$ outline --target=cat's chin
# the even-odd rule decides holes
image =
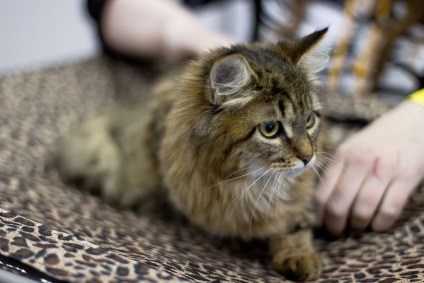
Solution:
[[[275,166],[273,172],[280,172],[284,174],[284,176],[289,177],[294,177],[299,175],[303,173],[309,167],[305,166],[301,167],[297,167],[289,169],[275,168]]]
[[[299,163],[291,169],[285,170],[285,175],[288,176],[293,177],[297,176],[301,174],[306,170],[312,167],[315,161],[315,156],[313,156],[313,158],[305,165],[301,162],[299,160]]]
[[[302,168],[298,168],[292,169],[285,171],[285,175],[290,177],[294,177],[299,175],[303,173],[305,170],[309,168],[310,167],[305,166]]]

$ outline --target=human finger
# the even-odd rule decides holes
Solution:
[[[371,226],[374,231],[381,232],[388,230],[394,223],[399,217],[410,195],[414,189],[418,184],[420,180],[415,178],[412,180],[405,180],[403,179],[394,181],[389,187],[386,192],[375,216],[372,221]]]
[[[349,162],[339,178],[338,182],[330,197],[331,202],[327,203],[324,218],[324,224],[329,232],[335,235],[339,235],[346,227],[348,217],[353,201],[365,178],[369,169],[365,162],[358,162],[357,159]]]
[[[390,178],[386,177],[377,176],[373,174],[369,174],[365,179],[354,201],[351,211],[350,223],[353,229],[364,230],[371,222],[376,211],[383,197],[385,192],[388,187],[390,182]]]

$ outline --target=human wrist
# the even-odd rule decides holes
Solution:
[[[408,116],[408,117],[417,122],[419,122],[424,128],[424,106],[408,99],[407,99],[401,103],[397,108],[396,106],[395,112],[402,112],[402,115]]]
[[[163,27],[163,40],[162,44],[164,57],[170,61],[176,61],[190,57],[196,56],[204,52],[204,51],[223,46],[230,46],[233,42],[231,39],[223,35],[210,30],[202,26],[195,17],[190,16],[172,19]]]

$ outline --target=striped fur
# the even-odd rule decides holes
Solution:
[[[274,268],[285,275],[301,280],[316,279],[320,273],[320,259],[312,245],[310,228],[312,221],[310,202],[314,180],[314,173],[308,170],[317,158],[320,102],[315,92],[316,80],[313,73],[320,67],[312,67],[305,63],[310,52],[325,33],[325,28],[292,43],[260,43],[245,45],[237,45],[212,51],[191,62],[179,77],[161,83],[153,93],[150,103],[115,109],[87,124],[65,141],[57,158],[63,179],[83,178],[90,187],[100,186],[103,194],[111,200],[126,205],[148,204],[152,202],[148,197],[154,195],[168,197],[172,204],[194,224],[217,235],[237,237],[246,239],[255,238],[270,239]],[[267,127],[277,130],[272,137],[266,136],[262,130]]]

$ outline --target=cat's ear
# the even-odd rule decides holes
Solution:
[[[308,35],[307,35],[292,43],[288,45],[290,60],[291,58],[292,62],[296,64],[302,61],[303,57],[304,57],[309,54],[317,44],[321,41],[328,30],[328,26],[326,28],[319,30],[316,31]]]
[[[241,54],[232,54],[218,60],[213,66],[210,73],[211,102],[216,105],[225,106],[240,104],[244,104],[251,99],[251,93],[242,90],[247,86],[255,75],[251,69],[246,59]]]
[[[311,82],[319,83],[316,76],[318,72],[322,70],[325,67],[329,60],[330,49],[322,47],[317,47],[318,43],[323,39],[328,30],[328,27],[323,29],[316,31],[292,43],[287,46],[288,50],[288,54],[290,58],[294,64],[303,68],[307,73]]]

